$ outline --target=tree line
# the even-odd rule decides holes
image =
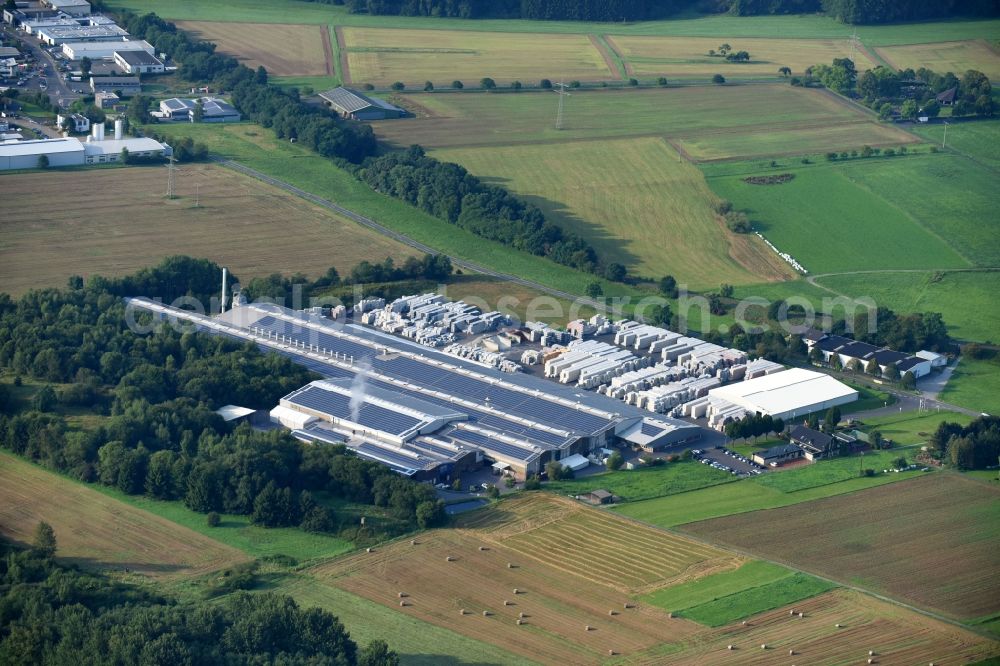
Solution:
[[[313,531],[342,532],[347,539],[371,537],[314,500],[320,491],[348,501],[379,506],[390,516],[385,528],[395,531],[444,523],[445,514],[431,487],[400,477],[384,466],[356,457],[344,447],[305,445],[282,431],[263,432],[228,426],[214,410],[228,403],[259,409],[271,409],[281,397],[318,376],[274,353],[265,354],[255,345],[162,325],[146,336],[130,331],[119,292],[208,297],[221,281],[221,269],[212,263],[174,258],[159,266],[119,280],[73,278],[68,289],[33,291],[16,301],[0,296],[0,367],[16,376],[60,386],[40,388],[30,406],[18,406],[9,398],[0,401],[0,446],[86,482],[98,482],[128,493],[181,501],[195,511],[249,515],[255,523],[267,526],[298,525]],[[71,428],[63,415],[71,407],[102,416],[92,428]],[[181,264],[193,267],[189,273],[176,273]]]
[[[42,522],[32,548],[21,548],[0,540],[0,664],[51,665],[78,663],[112,663],[124,666],[162,666],[250,664],[282,664],[286,666],[397,666],[400,658],[381,640],[374,640],[361,650],[336,616],[319,608],[303,609],[291,597],[269,593],[253,594],[238,592],[220,601],[180,601],[133,585],[117,582],[101,574],[86,573],[55,561],[56,535]]]
[[[547,257],[558,263],[589,272],[605,272],[608,267],[601,264],[593,248],[581,238],[547,221],[540,209],[517,198],[504,189],[487,185],[457,164],[440,162],[426,155],[422,147],[414,145],[407,149],[367,160],[358,172],[359,177],[375,190],[401,199],[440,219],[483,237],[535,255]],[[624,278],[624,270],[614,267],[615,275],[619,280]]]
[[[992,416],[981,416],[966,426],[951,422],[941,422],[929,442],[932,452],[946,463],[961,469],[983,469],[995,466],[1000,462],[1000,417]]]

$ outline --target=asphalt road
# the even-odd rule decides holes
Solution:
[[[33,54],[37,63],[46,65],[47,92],[52,102],[62,107],[68,106],[82,95],[70,89],[62,77],[59,68],[59,61],[41,47],[37,40],[28,35],[15,33],[9,26],[4,26],[2,30],[7,37],[19,39],[26,49]],[[21,89],[37,89],[37,86],[26,86]]]

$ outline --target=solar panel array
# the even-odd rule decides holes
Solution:
[[[514,459],[524,461],[533,457],[538,452],[508,443],[478,432],[462,429],[456,429],[448,434],[452,438]]]
[[[372,403],[364,403],[359,407],[356,418],[352,413],[349,396],[312,386],[308,386],[288,398],[290,402],[312,410],[331,415],[339,419],[351,420],[364,427],[397,435],[401,435],[420,425],[421,421],[411,416],[390,410]]]
[[[589,434],[599,431],[609,424],[608,419],[528,393],[404,356],[377,358],[375,348],[267,315],[256,322],[253,327],[270,331],[307,345],[314,345],[324,350],[352,358],[357,362],[368,358],[374,371],[413,384],[441,391],[492,407],[520,417],[570,431]]]
[[[642,434],[650,437],[659,435],[665,431],[661,428],[652,424],[643,421],[641,425],[641,432]]]

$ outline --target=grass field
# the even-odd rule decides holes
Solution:
[[[891,462],[900,456],[907,457],[911,461],[918,452],[916,448],[897,447],[893,449],[867,452],[863,455],[822,460],[809,465],[785,471],[775,471],[752,480],[759,485],[788,493],[834,484],[857,478],[861,469],[872,469],[879,471],[891,467]]]
[[[799,663],[818,664],[867,663],[869,649],[877,650],[876,663],[902,666],[923,663],[954,666],[976,662],[998,652],[997,643],[962,629],[850,590],[837,589],[804,601],[752,617],[746,625],[735,623],[682,641],[673,654],[661,657],[650,654],[643,660],[638,654],[632,662],[693,666],[708,664],[736,664],[756,666]],[[795,650],[794,663],[788,654],[788,650]]]
[[[840,272],[853,270],[914,268],[935,269],[970,266],[975,261],[987,262],[1000,251],[1000,243],[986,242],[997,233],[978,222],[989,217],[998,197],[986,183],[988,174],[972,168],[967,160],[941,154],[849,162],[845,164],[779,169],[795,175],[794,181],[768,186],[746,184],[741,178],[761,172],[755,169],[735,175],[709,177],[709,183],[717,194],[732,201],[737,208],[747,209],[754,223],[775,246],[797,258],[811,273]]]
[[[890,416],[864,419],[865,425],[869,427],[877,426],[885,437],[899,444],[908,445],[922,445],[927,441],[941,422],[956,422],[966,426],[973,418],[963,413],[940,411],[922,413],[906,412]],[[913,455],[908,455],[909,460]]]
[[[893,126],[870,121],[858,122],[798,128],[776,128],[775,132],[768,131],[748,133],[727,132],[707,133],[679,139],[675,142],[691,160],[700,162],[704,161],[788,155],[813,155],[870,145],[874,147],[892,147],[919,142],[918,138]]]
[[[599,50],[585,35],[523,35],[455,30],[411,30],[347,27],[338,29],[341,51],[346,57],[348,82],[387,85],[396,81],[420,88],[427,79],[439,86],[449,86],[453,80],[461,80],[468,87],[478,87],[480,79],[491,76],[498,84],[515,80],[535,84],[542,78],[573,80],[604,80],[618,78]]]
[[[326,26],[204,22],[198,21],[184,21],[178,23],[178,27],[189,32],[195,37],[215,43],[220,51],[238,58],[244,64],[254,69],[263,65],[271,76],[331,76],[335,74],[334,64],[325,49],[323,42],[331,39]]]
[[[952,336],[958,339],[979,341],[1000,340],[1000,313],[992,304],[994,296],[1000,288],[1000,272],[903,272],[897,273],[834,275],[817,278],[817,283],[839,293],[855,297],[870,297],[880,306],[888,307],[898,313],[919,312],[937,312],[942,314]]]
[[[952,72],[960,77],[968,69],[980,70],[992,80],[996,80],[1000,75],[1000,56],[987,40],[970,41],[944,42],[921,44],[913,44],[883,47],[877,49],[878,55],[895,69],[917,69],[924,67],[940,73]]]
[[[970,409],[995,415],[1000,413],[1000,359],[978,360],[963,356],[944,389],[939,396],[941,400]]]
[[[702,537],[728,544],[832,578],[866,587],[960,618],[971,619],[1000,611],[1000,579],[995,575],[996,551],[1000,544],[1000,490],[957,475],[938,473],[886,487],[819,500],[808,505],[770,510],[749,516],[732,516],[684,526],[684,530]]]
[[[0,535],[25,543],[31,542],[34,529],[39,521],[48,522],[54,529],[58,546],[57,556],[77,565],[102,569],[125,570],[157,579],[169,580],[200,575],[247,559],[243,553],[151,513],[128,505],[6,453],[0,453]]]
[[[596,280],[595,276],[570,269],[543,258],[530,255],[481,238],[429,215],[398,200],[375,192],[344,170],[297,145],[275,139],[272,133],[254,125],[241,123],[225,125],[157,126],[156,131],[179,136],[190,136],[204,143],[214,152],[242,163],[368,216],[385,225],[447,254],[464,258],[494,269],[529,279],[572,293],[582,293],[587,284]],[[630,287],[597,279],[609,295],[634,295],[642,293]],[[338,248],[352,257],[351,266],[359,258],[358,247],[338,243]],[[282,232],[282,228],[275,227],[274,233]]]
[[[653,607],[624,608],[631,591],[718,566],[728,566],[733,558],[724,552],[655,530],[633,525],[605,512],[587,509],[570,502],[535,493],[471,515],[456,529],[430,531],[418,537],[415,544],[404,540],[308,570],[321,581],[387,606],[397,607],[397,611],[542,662],[551,663],[600,663],[610,650],[626,655],[676,640],[697,630],[697,626],[684,620],[668,618],[666,613]]]
[[[426,622],[365,598],[320,582],[311,576],[295,574],[283,580],[273,591],[291,596],[304,607],[320,607],[335,614],[360,646],[376,639],[386,640],[391,648],[398,653],[404,666],[428,666],[472,664],[507,666],[525,666],[536,663],[503,650],[498,650],[496,646],[464,636],[454,631]]]
[[[836,586],[830,583],[805,574],[794,573],[786,577],[755,587],[751,587],[687,609],[681,613],[682,616],[712,627],[719,627],[756,614],[792,603],[801,601],[828,591]]]
[[[717,73],[733,79],[778,78],[780,67],[787,66],[797,75],[804,73],[805,69],[816,64],[828,64],[835,58],[851,57],[852,49],[849,39],[770,39],[722,36],[718,37],[683,37],[607,36],[608,40],[625,61],[630,74],[641,77],[687,77],[708,78]],[[734,51],[749,51],[752,60],[745,63],[729,63],[721,56],[708,56],[709,50],[716,50],[724,43],[729,43]],[[875,63],[862,51],[855,51],[855,61],[860,72],[874,67]]]
[[[459,163],[477,176],[508,188],[542,208],[548,218],[584,236],[603,258],[624,264],[636,275],[657,276],[667,273],[682,277],[693,289],[714,288],[721,282],[737,284],[787,277],[790,273],[782,261],[755,238],[729,233],[710,207],[715,199],[697,168],[678,159],[676,152],[657,137],[603,141],[583,141],[554,145],[526,145],[434,151],[433,155],[441,160]]]
[[[659,467],[644,466],[632,471],[611,471],[570,480],[547,482],[544,487],[548,491],[565,495],[577,495],[597,489],[604,489],[627,502],[635,501],[679,493],[732,481],[732,475],[710,467],[690,461],[667,464]]]
[[[554,129],[558,99],[551,91],[495,94],[465,94],[443,93],[403,95],[402,102],[412,107],[418,118],[372,123],[379,137],[390,144],[405,147],[415,142],[429,148],[490,145],[506,145],[632,136],[662,136],[677,140],[714,133],[749,134],[759,131],[780,134],[785,131],[793,131],[787,142],[773,144],[783,152],[797,150],[798,134],[793,130],[870,121],[870,116],[825,91],[793,87],[784,83],[738,86],[699,86],[630,90],[614,89],[576,90],[565,100],[563,130]],[[860,148],[863,144],[855,140],[850,146]]]
[[[945,137],[945,128],[944,124],[924,125],[915,127],[914,132],[940,146],[945,140],[948,149],[962,154],[987,167],[1000,168],[1000,120],[976,120],[974,121],[950,121],[947,127],[947,137]]]
[[[198,533],[205,537],[241,551],[254,558],[259,558],[276,555],[285,555],[302,562],[331,558],[351,550],[354,546],[349,542],[333,536],[310,533],[297,528],[265,528],[252,525],[248,516],[222,514],[220,525],[214,528],[207,526],[206,515],[190,510],[180,501],[163,501],[143,496],[127,495],[113,488],[94,484],[90,487],[92,491],[175,523],[182,529]]]
[[[714,573],[694,580],[660,589],[644,596],[643,600],[668,611],[677,612],[711,602],[724,597],[785,578],[791,575],[792,571],[784,567],[760,560],[751,560],[743,563],[736,569]]]
[[[753,511],[793,505],[817,499],[845,494],[872,487],[889,484],[921,474],[921,472],[909,472],[897,474],[880,474],[874,477],[851,477],[837,482],[825,482],[824,475],[814,471],[812,465],[774,473],[791,478],[782,482],[769,482],[773,485],[764,485],[758,482],[763,476],[673,495],[622,505],[612,509],[620,514],[661,527],[672,527],[686,523]],[[773,484],[806,485],[795,480],[800,475],[804,475],[816,484],[793,492],[784,492]],[[870,457],[865,466],[875,468],[874,461]],[[858,465],[858,459],[848,459]]]
[[[178,168],[176,200],[165,199],[165,168],[149,167],[10,175],[4,176],[6,209],[0,243],[0,281],[5,291],[17,295],[33,287],[63,286],[70,275],[122,275],[153,264],[168,254],[185,254],[212,259],[244,279],[280,272],[290,275],[300,271],[315,278],[334,265],[343,274],[361,259],[403,258],[417,252],[268,185],[216,166],[192,165]],[[87,196],[96,191],[115,191],[115,197]],[[142,211],[139,215],[123,218],[121,210]]]

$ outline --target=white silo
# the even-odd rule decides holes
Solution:
[[[118,141],[122,140],[123,136],[124,123],[122,118],[118,117],[115,121],[114,126],[114,140]]]

